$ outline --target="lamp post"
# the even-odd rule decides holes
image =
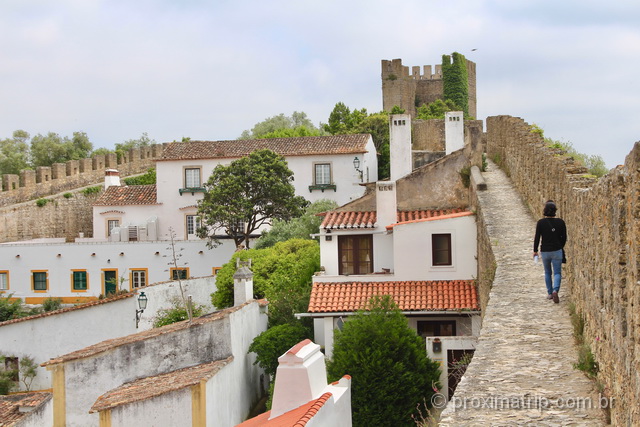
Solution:
[[[140,292],[140,294],[138,298],[138,303],[139,309],[136,310],[136,328],[138,328],[139,323],[142,312],[146,309],[148,301],[148,299],[144,292]]]
[[[363,177],[363,172],[360,168],[360,160],[357,158],[359,157],[355,157],[353,161],[353,165],[355,170],[359,173],[360,180],[362,183]]]

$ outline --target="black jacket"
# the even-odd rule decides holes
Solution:
[[[547,217],[541,219],[537,222],[534,243],[534,252],[538,252],[538,246],[540,242],[540,238],[542,238],[542,243],[540,247],[541,252],[551,252],[563,249],[567,239],[567,235],[565,222],[561,219],[557,218],[545,218]]]

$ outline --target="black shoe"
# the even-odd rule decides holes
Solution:
[[[559,299],[558,295],[556,291],[555,290],[552,294],[552,298],[555,304],[559,303]]]

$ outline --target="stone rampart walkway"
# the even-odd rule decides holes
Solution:
[[[573,368],[577,355],[565,292],[560,291],[560,305],[547,300],[542,264],[533,265],[532,251],[535,222],[508,178],[498,167],[491,163],[483,176],[487,184],[487,190],[479,194],[481,208],[484,213],[497,265],[496,274],[475,355],[453,397],[441,415],[440,426],[600,426],[605,424],[600,400],[592,382],[580,371]]]

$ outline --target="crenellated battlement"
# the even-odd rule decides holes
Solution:
[[[434,72],[432,72],[432,65],[426,65],[422,66],[422,71],[420,66],[411,66],[411,74],[408,66],[402,66],[402,59],[395,59],[393,60],[382,60],[382,79],[393,80],[399,78],[418,80],[437,80],[442,79],[442,66],[438,64],[433,67]]]
[[[119,160],[114,153],[106,155],[99,155],[89,158],[68,161],[64,163],[56,163],[51,166],[40,166],[33,170],[23,170],[18,174],[3,174],[0,189],[0,206],[6,206],[27,201],[94,184],[101,184],[104,180],[105,170],[111,168],[118,169],[123,176],[132,175],[144,172],[153,165],[154,160],[162,155],[164,144],[155,144],[146,147],[131,149]]]

